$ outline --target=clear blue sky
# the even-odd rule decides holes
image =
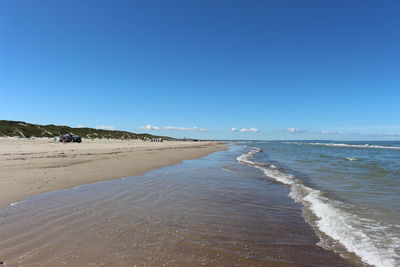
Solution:
[[[0,119],[19,120],[35,123],[93,127],[104,126],[136,132],[145,132],[181,137],[232,139],[400,139],[400,1],[341,0],[323,1],[248,1],[186,1],[101,1],[97,0],[37,1],[3,0],[0,5]]]

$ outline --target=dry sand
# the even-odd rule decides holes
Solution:
[[[170,142],[154,143],[139,141],[105,140],[85,140],[81,143],[72,143],[66,144],[54,142],[48,138],[27,139],[21,138],[0,138],[0,209],[7,207],[11,203],[16,202],[39,193],[65,189],[84,184],[136,175],[167,165],[179,163],[181,160],[201,157],[216,151],[226,149],[225,144],[212,142]]]

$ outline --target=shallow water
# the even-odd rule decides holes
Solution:
[[[305,218],[313,227],[322,240],[319,244],[324,247],[336,251],[351,260],[353,256],[349,251],[359,256],[363,262],[377,266],[400,266],[400,142],[313,142],[305,141],[303,142],[248,142],[243,144],[253,147],[251,152],[238,159],[243,162],[261,170],[268,176],[287,185],[290,190],[290,196],[299,203],[303,205],[303,214]]]
[[[82,186],[72,189],[42,194],[16,204],[0,212],[0,260],[7,266],[131,266],[135,264],[139,266],[197,266],[201,265],[214,266],[349,266],[347,262],[334,253],[318,246],[319,239],[309,224],[305,223],[302,213],[302,206],[288,197],[290,188],[267,177],[260,170],[237,161],[237,157],[249,150],[240,146],[233,146],[229,151],[219,152],[200,159],[185,161],[181,164],[165,167],[140,176]]]

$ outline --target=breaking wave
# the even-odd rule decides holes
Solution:
[[[390,267],[399,266],[400,256],[396,254],[396,250],[400,245],[400,238],[389,234],[386,230],[391,227],[400,227],[400,225],[384,225],[369,219],[363,218],[351,213],[346,210],[346,204],[339,201],[328,198],[323,191],[315,189],[305,185],[302,180],[293,175],[285,173],[276,166],[252,161],[253,156],[262,150],[253,146],[250,151],[238,157],[238,161],[255,167],[263,171],[265,175],[277,181],[289,186],[291,190],[289,196],[297,202],[301,203],[306,211],[313,213],[317,219],[313,220],[308,218],[311,224],[324,234],[335,240],[340,242],[348,251],[356,254],[366,263],[376,266],[381,266]],[[324,240],[324,236],[320,236],[322,240],[319,244],[328,249],[333,249],[328,244],[330,240]]]

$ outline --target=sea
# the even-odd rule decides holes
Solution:
[[[0,260],[3,266],[369,266],[400,266],[400,142],[272,141],[238,141],[228,143],[228,149],[198,159],[186,160],[179,164],[164,167],[139,176],[128,177],[37,195],[12,205],[0,212]]]
[[[379,141],[361,142],[307,141],[285,141],[273,142],[258,141],[254,142],[242,142],[250,151],[237,158],[242,162],[261,170],[266,176],[276,180],[291,189],[289,195],[296,203],[301,203],[304,218],[313,228],[320,238],[319,245],[330,250],[338,252],[345,258],[351,258],[349,252],[355,254],[365,263],[375,266],[400,266],[400,142]]]

